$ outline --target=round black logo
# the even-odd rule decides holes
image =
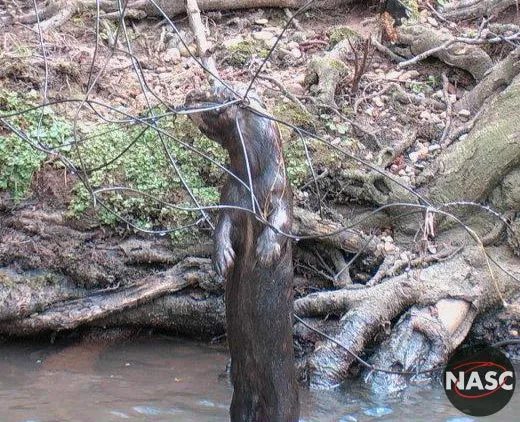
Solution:
[[[444,372],[444,387],[447,397],[454,406],[465,414],[476,416],[487,416],[497,412],[507,405],[513,395],[516,381],[514,369],[511,362],[500,350],[489,347],[468,347],[459,350],[449,361]]]

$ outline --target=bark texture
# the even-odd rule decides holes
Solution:
[[[465,200],[478,202],[484,200],[494,187],[512,170],[520,164],[520,121],[517,117],[517,111],[520,106],[520,77],[517,76],[506,89],[486,105],[474,128],[464,140],[453,145],[434,162],[432,168],[436,171],[435,182],[429,190],[429,195],[432,201],[436,204]]]

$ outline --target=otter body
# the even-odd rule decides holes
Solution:
[[[230,412],[232,421],[297,422],[299,413],[298,390],[295,373],[292,336],[293,280],[291,241],[259,221],[252,212],[223,208],[220,213],[214,237],[215,247],[214,263],[217,272],[226,278],[226,301],[227,335],[231,357],[231,377],[234,389]],[[231,172],[238,178],[229,175],[221,193],[221,204],[253,210],[282,232],[289,233],[292,225],[292,193],[286,177],[280,133],[276,123],[236,104],[215,110],[191,114],[190,117],[209,138],[221,144],[229,152]],[[210,91],[192,91],[187,95],[186,105],[192,107],[225,103],[234,98],[228,90],[224,88]],[[251,199],[250,180],[256,200]]]

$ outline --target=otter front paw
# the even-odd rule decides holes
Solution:
[[[275,260],[279,258],[281,253],[281,248],[280,244],[277,239],[277,236],[272,229],[266,228],[262,233],[258,239],[257,243],[256,252],[259,263],[265,266],[272,264]]]
[[[217,246],[215,252],[214,262],[215,270],[219,276],[225,277],[232,266],[233,266],[235,257],[235,253],[230,243],[225,243],[227,244]]]

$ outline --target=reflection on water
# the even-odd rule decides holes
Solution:
[[[223,373],[229,357],[224,348],[178,340],[146,338],[106,348],[93,345],[74,346],[65,349],[32,344],[20,344],[0,345],[0,422],[117,421],[229,421],[228,408],[232,390],[227,378]],[[355,383],[344,389],[331,392],[317,392],[301,391],[302,421],[324,422],[337,421],[347,422],[364,421],[416,421],[477,422],[476,418],[467,417],[454,409],[446,399],[440,386],[413,388],[400,397],[377,401],[361,383]],[[517,391],[512,400],[504,410],[492,417],[478,418],[478,422],[519,420],[520,404]]]

